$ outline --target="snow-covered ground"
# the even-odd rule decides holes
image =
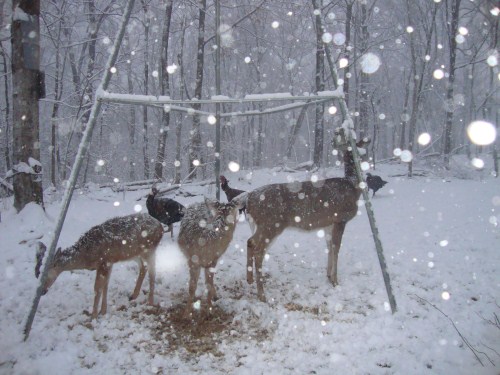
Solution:
[[[135,302],[128,302],[139,269],[135,262],[120,263],[114,266],[108,294],[108,314],[94,322],[83,312],[92,308],[95,271],[64,272],[41,300],[28,341],[23,341],[23,325],[38,284],[34,274],[36,242],[39,237],[47,243],[59,212],[60,196],[46,196],[47,213],[31,204],[18,214],[11,207],[12,201],[3,202],[0,230],[0,374],[171,374],[175,373],[252,374],[499,374],[500,367],[500,329],[495,318],[499,315],[500,213],[500,182],[485,172],[478,172],[457,164],[455,172],[446,177],[431,172],[409,179],[404,177],[405,165],[383,164],[374,172],[390,182],[372,200],[398,308],[394,315],[385,309],[388,301],[365,209],[347,225],[339,260],[339,287],[333,288],[326,278],[326,244],[320,233],[287,231],[272,245],[264,264],[268,304],[257,300],[255,286],[246,284],[246,241],[251,231],[245,222],[239,223],[233,242],[220,260],[215,280],[220,298],[211,316],[196,315],[192,322],[179,318],[186,300],[188,276],[186,262],[169,235],[165,235],[157,254],[157,285],[155,298],[160,307],[146,307],[146,293]],[[135,212],[137,203],[145,207],[146,190],[122,194],[90,187],[84,191],[76,191],[59,242],[62,247],[70,245],[85,231],[111,217]],[[261,170],[251,174],[247,171],[226,174],[232,187],[249,190],[267,183],[287,181],[288,176],[301,180],[311,178],[306,172],[293,173],[276,170]],[[195,197],[175,196],[177,200],[186,205],[215,194],[213,186],[183,189],[200,195]],[[204,284],[201,276],[197,294],[203,294]],[[469,345],[474,349],[483,366],[479,363]]]

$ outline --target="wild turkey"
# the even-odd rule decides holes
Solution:
[[[229,181],[224,177],[226,176],[221,175],[220,177],[221,187],[224,192],[225,192],[226,196],[228,202],[231,202],[233,198],[245,192],[245,191],[229,187],[228,183]],[[239,210],[239,213],[246,212],[245,207],[243,207],[243,208]]]
[[[168,227],[166,233],[170,232],[173,239],[173,223],[180,222],[183,216],[184,216],[185,208],[182,204],[170,198],[157,196],[159,191],[154,185],[151,192],[148,196],[146,202],[146,206],[149,214]]]
[[[366,175],[366,180],[368,188],[369,189],[373,190],[372,198],[374,196],[376,192],[386,184],[387,184],[387,181],[385,181],[379,176],[368,173]]]

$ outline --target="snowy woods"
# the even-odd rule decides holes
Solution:
[[[498,50],[500,6],[492,0],[8,0],[0,2],[0,338],[0,374],[45,374],[304,374],[443,375],[498,375],[500,333],[498,287],[500,200],[498,178],[499,55]],[[150,294],[141,285],[147,268],[129,261],[139,251],[148,258]],[[141,217],[149,227],[126,226],[129,218]],[[198,282],[200,257],[206,272],[204,288]],[[201,203],[219,193],[222,181],[221,203]],[[151,215],[173,230],[168,235]],[[357,139],[342,131],[354,128]],[[102,316],[96,315],[102,293]],[[173,217],[166,207],[177,207]]]
[[[370,155],[374,161],[400,157],[406,161],[440,156],[432,162],[448,168],[450,155],[461,154],[491,158],[495,146],[474,145],[467,135],[467,125],[476,120],[487,120],[489,128],[498,122],[498,22],[500,10],[494,1],[444,0],[397,1],[389,0],[286,1],[247,0],[221,2],[220,47],[221,96],[238,99],[256,94],[287,93],[293,95],[304,95],[343,87],[347,104],[358,134],[373,137]],[[108,91],[112,93],[163,96],[185,102],[183,111],[176,111],[174,105],[126,105],[107,102],[103,105],[80,176],[79,184],[125,182],[158,178],[177,183],[196,167],[195,178],[213,178],[215,155],[215,104],[197,103],[197,99],[210,99],[216,95],[216,23],[214,1],[168,1],[142,0],[136,2],[112,75]],[[61,187],[68,178],[123,12],[124,2],[108,1],[44,1],[39,4],[39,16],[17,0],[4,2],[1,9],[0,50],[0,171],[17,175],[30,159],[43,165],[41,175],[34,172],[45,188],[49,186]],[[343,122],[342,115],[335,101],[268,113],[270,108],[295,102],[222,103],[221,112],[235,114],[221,119],[221,165],[223,170],[233,161],[243,169],[297,164],[311,160],[315,166],[330,166],[337,161],[331,142],[334,129]],[[22,35],[25,51],[39,46],[39,55],[21,73],[36,87],[24,88],[15,73],[28,58],[17,54],[9,38],[16,38],[17,23],[31,23],[39,27],[39,34],[32,30]],[[30,110],[15,107],[17,90],[28,90],[35,99],[27,99]],[[334,82],[328,65],[330,59],[339,71],[338,81]],[[238,116],[247,111],[264,115]],[[39,115],[34,109],[39,97]]]

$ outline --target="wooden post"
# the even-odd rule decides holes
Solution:
[[[24,325],[24,341],[28,338],[37,309],[47,277],[49,266],[52,261],[60,234],[69,206],[83,160],[87,152],[95,124],[102,104],[99,93],[106,90],[111,79],[111,69],[114,65],[117,59],[120,45],[123,38],[128,21],[134,5],[134,0],[129,0],[124,12],[121,25],[116,37],[112,51],[105,68],[100,86],[92,107],[89,119],[84,132],[72,170],[64,196],[62,206],[48,251],[47,257],[44,262],[39,284],[31,308]]]
[[[363,189],[363,197],[377,253],[388,297],[391,310],[393,314],[398,310],[390,281],[390,276],[388,273],[382,246],[372,206],[367,189]],[[343,125],[347,140],[352,149],[353,156],[357,178],[360,183],[364,181],[360,164],[360,156],[357,148],[355,139],[352,136],[351,132],[354,132],[354,123],[348,111],[347,105],[344,97],[342,95],[338,100],[342,116],[344,120]],[[325,49],[330,70],[331,75],[334,82],[338,82],[338,75],[337,70],[331,56],[331,52],[328,44],[325,44]]]
[[[216,133],[215,156],[215,172],[216,194],[216,199],[220,201],[220,182],[219,178],[221,166],[220,167],[221,155],[221,139],[220,141],[221,133],[221,128],[220,103],[216,103]],[[215,0],[215,5],[216,33],[216,57],[215,61],[216,69],[216,95],[221,95],[221,78],[220,74],[221,54],[221,46],[220,23],[220,4],[219,0]]]

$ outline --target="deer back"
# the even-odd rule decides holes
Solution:
[[[179,245],[184,254],[190,259],[195,255],[197,261],[203,266],[207,266],[222,255],[224,253],[232,239],[237,220],[238,204],[231,202],[227,204],[213,201],[206,200],[205,202],[193,204],[187,208],[184,216],[181,222],[178,240]]]
[[[139,257],[146,257],[155,250],[163,235],[163,228],[160,222],[147,214],[134,214],[128,216],[112,218],[101,224],[93,227],[81,236],[75,244],[63,250],[58,249],[49,268],[47,284],[45,289],[49,288],[61,272],[68,270],[81,269],[97,269],[102,262],[111,264]],[[36,270],[40,270],[40,266],[42,261],[45,245],[41,244],[39,253],[37,255],[37,263]]]
[[[310,230],[327,227],[338,221],[349,221],[357,214],[357,201],[361,192],[348,178],[331,178],[325,180],[321,180],[314,183],[310,181],[268,185],[250,192],[247,199],[247,211],[254,223],[262,228],[267,227],[269,231],[280,228],[293,227],[306,230]]]

